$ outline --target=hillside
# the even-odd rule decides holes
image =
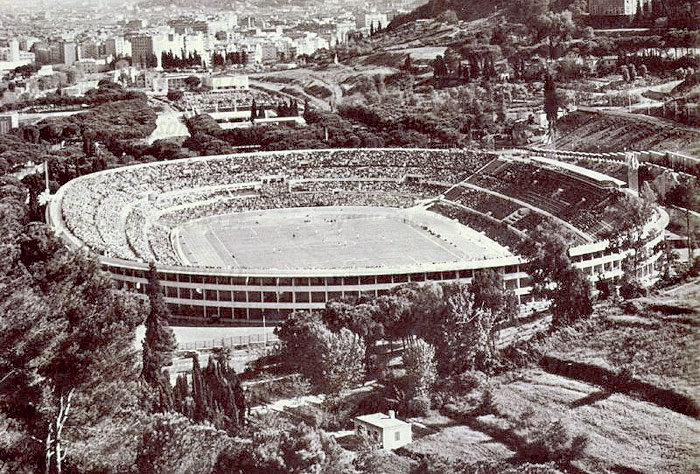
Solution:
[[[700,151],[697,147],[700,142],[700,129],[688,127],[654,117],[637,114],[629,114],[620,112],[596,113],[580,110],[563,116],[557,123],[556,149],[590,152],[612,152],[626,149],[642,151],[646,150],[673,151],[697,156]]]
[[[396,17],[389,25],[390,29],[421,19],[436,19],[448,11],[454,11],[459,20],[468,21],[474,20],[488,16],[493,13],[500,3],[487,0],[432,0],[407,14]]]

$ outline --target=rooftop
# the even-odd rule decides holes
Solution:
[[[355,419],[362,422],[370,424],[377,427],[383,428],[387,428],[406,425],[410,424],[406,422],[389,415],[382,413],[375,413],[356,417]]]

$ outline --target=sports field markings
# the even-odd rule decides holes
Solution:
[[[423,238],[447,252],[457,259],[459,261],[464,260],[465,256],[461,256],[455,253],[451,250],[443,245],[439,242],[430,238],[429,236],[425,235],[424,231],[419,230],[415,228],[409,224],[408,226],[411,230],[415,232]]]
[[[236,268],[240,268],[240,266],[233,255],[228,254],[229,249],[222,241],[215,230],[209,227],[205,235],[208,234],[212,236],[217,242],[222,252],[218,252],[216,248],[213,248],[214,252],[219,259],[225,260],[225,263],[230,264]]]

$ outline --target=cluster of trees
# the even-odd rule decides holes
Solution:
[[[255,121],[255,119],[260,118],[265,118],[265,111],[264,107],[260,106],[258,106],[254,98],[251,105],[251,110],[250,117],[251,121]]]
[[[168,324],[171,315],[164,298],[164,294],[159,282],[155,265],[151,262],[148,274],[148,283],[146,288],[149,304],[149,312],[144,323],[146,331],[142,346],[142,368],[141,375],[145,383],[150,386],[150,410],[154,412],[177,412],[198,423],[207,422],[231,434],[238,432],[245,422],[246,403],[241,383],[235,372],[229,365],[230,351],[222,350],[210,357],[206,368],[202,371],[197,355],[193,355],[193,367],[191,378],[183,374],[178,376],[174,387],[171,386],[170,374],[166,368],[172,364],[173,354],[177,347],[175,336]]]
[[[556,90],[556,86],[553,77],[548,72],[545,77],[544,88],[544,109],[549,125],[550,136],[553,136],[555,125],[558,117],[558,113],[560,106],[560,100]]]
[[[150,153],[158,155],[158,148],[136,143],[147,136],[155,129],[156,113],[148,106],[144,94],[124,90],[119,86],[112,83],[104,83],[93,93],[88,93],[87,99],[92,101],[93,107],[85,112],[68,117],[45,120],[36,125],[21,126],[10,133],[0,136],[0,172],[6,172],[28,162],[39,163],[45,161],[50,162],[51,176],[60,184],[81,174],[100,170],[117,163],[123,153],[128,152],[131,159]],[[57,151],[50,151],[49,146],[63,143],[63,148]]]
[[[459,0],[431,0],[407,14],[395,17],[390,23],[388,29],[392,30],[418,19],[440,19],[446,22],[454,22],[458,20],[468,21],[485,17],[492,14],[494,10],[494,3],[487,0],[479,0],[466,4]]]
[[[634,82],[637,77],[637,72],[636,68],[634,64],[630,64],[629,66],[625,65],[621,66],[620,70],[623,81],[628,82]],[[643,69],[640,68],[640,73],[643,77],[646,75],[647,69],[645,65],[642,65]]]
[[[0,187],[3,217],[0,234],[6,249],[0,274],[0,321],[2,329],[0,359],[0,422],[3,427],[2,465],[6,472],[60,472],[65,465],[79,465],[87,460],[80,451],[70,448],[90,435],[86,427],[98,427],[109,421],[115,426],[124,427],[121,421],[125,411],[139,408],[137,362],[132,348],[135,327],[143,321],[144,307],[136,295],[113,290],[108,276],[100,271],[97,263],[65,248],[45,225],[35,222],[26,224],[25,188],[17,181],[3,176]]]
[[[225,430],[231,434],[237,433],[246,421],[246,399],[239,378],[228,362],[229,355],[225,350],[217,357],[210,357],[206,368],[202,370],[197,357],[193,355],[193,369],[190,382],[187,375],[182,374],[178,376],[173,392],[174,410],[186,416],[196,422],[211,422],[216,428]]]
[[[635,297],[645,293],[644,287],[640,280],[642,276],[642,266],[650,255],[650,251],[647,247],[648,243],[658,236],[657,231],[645,230],[646,225],[654,213],[653,207],[657,200],[655,194],[648,185],[643,187],[639,197],[626,195],[620,196],[606,210],[606,217],[609,221],[616,222],[615,231],[604,235],[610,242],[611,248],[619,250],[626,249],[631,250],[622,262],[622,269],[626,272],[620,283],[620,293],[624,298]],[[619,216],[626,216],[622,220]]]
[[[347,328],[341,328],[335,332],[331,331],[317,312],[293,313],[275,330],[283,344],[283,360],[288,370],[300,373],[309,379],[311,383],[322,389],[325,393],[338,395],[343,391],[353,387],[364,379],[365,371],[365,343],[361,336]]]
[[[246,65],[248,62],[248,55],[247,51],[243,50],[239,52],[227,52],[224,54],[215,51],[212,55],[212,63],[214,67],[221,67],[233,65]]]
[[[593,310],[592,301],[592,287],[588,278],[582,271],[574,266],[569,255],[569,247],[566,241],[562,236],[562,230],[558,224],[550,221],[546,221],[536,229],[535,235],[525,240],[519,249],[519,253],[529,261],[525,269],[532,278],[533,297],[551,301],[551,308],[554,326],[565,326],[577,320],[591,315]]]
[[[680,70],[687,70],[691,71],[696,70],[700,67],[700,62],[697,58],[684,56],[679,58],[670,58],[653,55],[639,54],[624,54],[620,53],[618,57],[618,64],[622,67],[630,68],[635,67],[641,74],[642,66],[646,71],[658,74],[663,74]]]
[[[431,389],[438,377],[447,377],[473,370],[492,372],[498,368],[498,356],[495,346],[495,335],[499,325],[515,317],[518,311],[517,300],[512,292],[505,290],[502,276],[490,269],[476,273],[471,285],[460,283],[441,285],[433,282],[422,285],[411,284],[395,288],[387,295],[329,302],[324,311],[293,314],[279,327],[278,334],[283,344],[282,357],[290,370],[304,374],[315,384],[330,393],[338,393],[358,383],[364,374],[381,373],[387,356],[379,341],[388,340],[391,348],[394,341],[402,340],[404,345],[403,360],[407,376],[403,380],[393,380],[398,392],[403,393],[399,407],[407,412],[423,413],[431,407]]]
[[[497,73],[494,64],[494,60],[492,55],[488,54],[481,57],[474,55],[467,57],[465,63],[461,59],[456,61],[456,68],[454,63],[439,55],[436,58],[431,64],[434,70],[434,77],[437,79],[458,79],[465,82],[482,79],[488,80],[496,76]]]
[[[383,27],[381,21],[377,24],[376,28],[374,22],[371,22],[370,27],[370,37],[375,37],[373,36],[380,34],[383,29]]]
[[[180,56],[176,55],[171,51],[161,53],[161,66],[165,69],[179,69],[192,68],[205,67],[205,63],[203,59],[197,51],[187,53],[182,49]]]
[[[145,55],[142,55],[137,62],[139,66],[145,69],[150,68],[154,68],[158,67],[158,57],[154,54],[149,54]]]
[[[98,82],[98,88],[89,90],[82,97],[62,96],[59,89],[56,93],[50,93],[38,98],[18,103],[11,103],[3,104],[0,109],[4,111],[19,109],[21,108],[31,110],[53,105],[57,107],[64,106],[80,107],[84,105],[91,106],[126,100],[141,100],[146,101],[146,97],[144,93],[126,89],[115,83],[105,80]]]
[[[291,99],[287,102],[282,101],[277,104],[276,111],[278,117],[292,117],[299,116],[298,104],[296,100]]]
[[[363,106],[340,107],[339,113],[321,112],[308,109],[304,115],[308,126],[300,127],[293,124],[273,127],[258,127],[223,130],[213,121],[206,120],[209,125],[199,128],[200,121],[188,121],[191,138],[184,143],[186,147],[204,154],[214,154],[225,153],[226,147],[256,145],[265,150],[374,147],[426,147],[440,145],[460,146],[463,135],[455,129],[462,125],[450,123],[451,118],[438,118],[432,115],[418,116],[410,114],[403,115],[400,120],[393,119],[383,120],[380,109]],[[259,113],[256,105],[256,118]],[[358,123],[366,126],[356,127]]]

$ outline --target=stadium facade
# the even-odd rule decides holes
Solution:
[[[476,271],[488,268],[502,272],[506,287],[516,294],[521,304],[533,304],[530,276],[524,271],[525,262],[520,256],[511,256],[443,263],[430,263],[396,267],[321,269],[258,269],[208,268],[157,263],[158,277],[173,315],[172,324],[260,325],[264,321],[273,324],[294,311],[322,309],[329,300],[345,297],[374,296],[384,294],[397,285],[415,282],[437,281],[441,282],[470,281]],[[144,293],[147,282],[148,263],[134,259],[117,258],[95,249],[79,238],[65,222],[66,193],[81,180],[104,173],[106,177],[127,167],[97,173],[76,179],[63,186],[50,200],[46,212],[47,221],[67,244],[74,249],[85,248],[96,251],[102,268],[111,274],[118,286]],[[571,260],[593,280],[618,278],[624,275],[622,262],[631,250],[612,248],[606,240],[591,239],[570,247]],[[645,245],[652,250],[663,238],[663,231],[668,223],[668,214],[657,208],[644,231],[654,232],[655,237]],[[651,281],[657,276],[656,262],[660,254],[652,252],[639,270],[641,278]],[[178,161],[134,166],[136,176],[152,176],[157,167],[174,166]],[[190,161],[194,163],[211,160],[239,160],[241,155],[226,157],[201,157]],[[568,165],[561,175],[565,179],[577,170]],[[272,160],[276,154],[258,154]],[[622,182],[612,180],[616,186],[622,187]],[[463,181],[460,175],[452,185]],[[284,178],[292,181],[299,175]]]

